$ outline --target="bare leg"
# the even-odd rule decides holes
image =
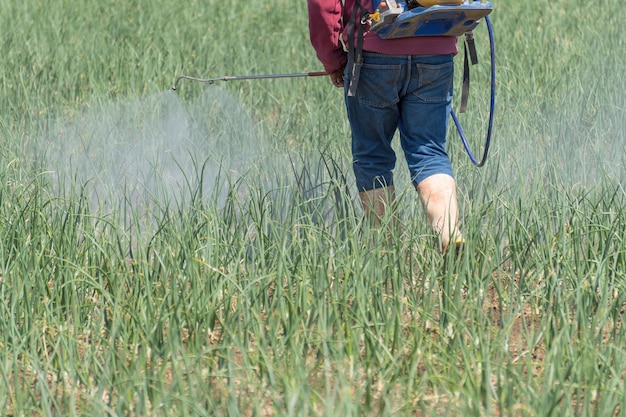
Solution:
[[[392,185],[388,187],[383,187],[367,191],[360,192],[359,195],[363,208],[365,216],[374,227],[379,227],[382,219],[385,213],[386,208],[392,205],[395,198],[395,189]]]
[[[440,236],[442,249],[445,253],[450,243],[450,242],[462,239],[458,224],[458,204],[456,192],[456,183],[453,177],[446,174],[436,174],[426,178],[418,184],[416,188],[418,192],[429,222],[434,231]]]

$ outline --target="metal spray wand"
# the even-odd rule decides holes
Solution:
[[[295,73],[277,74],[255,75],[233,76],[225,76],[217,78],[204,79],[184,75],[177,78],[171,90],[177,90],[177,86],[180,80],[185,79],[197,82],[212,84],[217,81],[225,81],[248,80],[268,79],[285,78],[307,77],[324,76],[329,74],[325,72],[307,72],[303,73]]]

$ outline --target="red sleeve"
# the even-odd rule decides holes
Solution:
[[[343,68],[347,61],[347,56],[340,41],[342,29],[342,2],[339,0],[307,0],[308,7],[310,39],[318,57],[327,73],[332,73]]]

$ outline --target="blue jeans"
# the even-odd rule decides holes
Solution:
[[[400,131],[400,141],[408,166],[412,182],[416,185],[424,179],[435,174],[446,174],[453,176],[452,166],[446,150],[446,136],[451,107],[453,84],[453,55],[406,56],[365,52],[356,95],[351,97],[347,96],[349,68],[345,72],[345,98],[348,117],[352,132],[353,167],[358,190],[365,191],[380,187],[393,185],[393,172],[396,162],[396,156],[391,145],[396,129]]]

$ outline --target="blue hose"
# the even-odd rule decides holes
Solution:
[[[472,163],[478,167],[484,166],[486,161],[491,143],[495,103],[495,85],[496,81],[495,60],[495,48],[493,30],[489,17],[485,15],[485,20],[488,28],[490,45],[491,59],[491,88],[490,111],[487,134],[485,142],[484,151],[481,159],[479,162],[472,152],[454,109],[451,111],[451,115],[454,121],[466,151]]]

